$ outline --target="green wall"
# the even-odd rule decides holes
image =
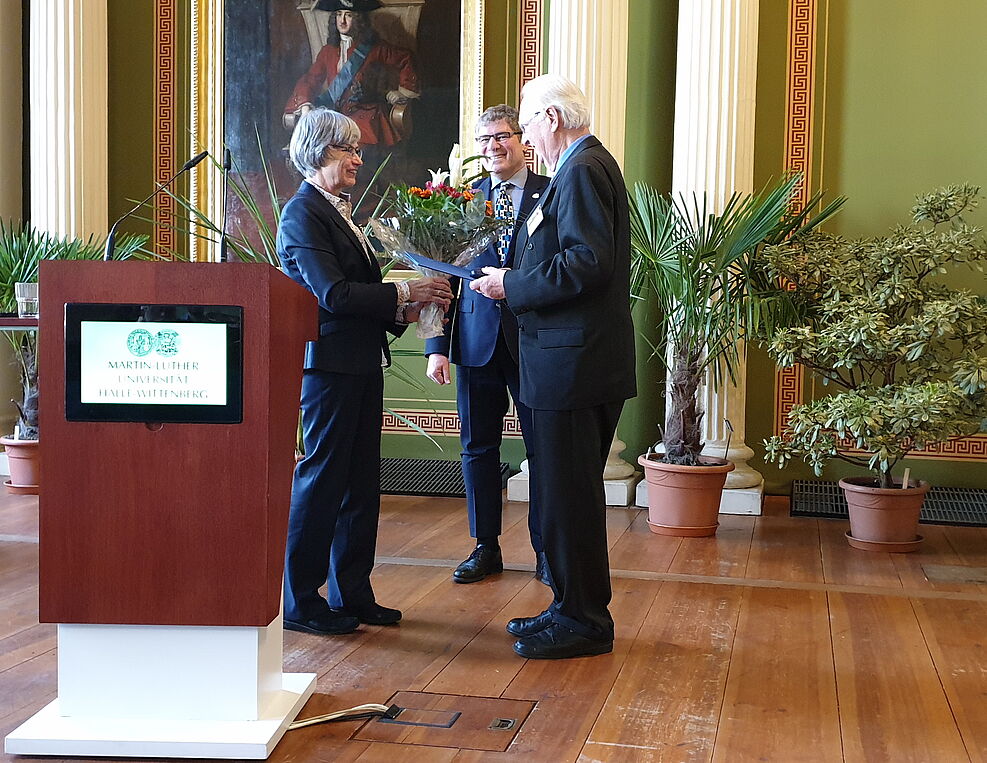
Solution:
[[[667,193],[671,188],[676,44],[678,9],[677,0],[630,0],[624,169],[625,180],[629,190],[637,182],[645,182]],[[618,428],[618,436],[628,445],[623,455],[625,461],[636,464],[636,458],[658,439],[658,425],[663,415],[663,393],[664,367],[658,358],[652,356],[652,347],[657,341],[655,329],[657,318],[652,304],[635,303],[634,316],[638,337],[636,344],[638,396],[626,403]]]
[[[815,115],[816,185],[850,200],[828,229],[849,236],[880,235],[896,223],[907,223],[914,196],[944,184],[966,182],[987,186],[987,158],[983,127],[987,120],[987,95],[982,76],[987,67],[987,49],[981,40],[987,25],[987,4],[980,0],[952,0],[948,3],[930,3],[924,0],[832,0],[820,4]],[[755,165],[758,184],[783,171],[787,37],[787,0],[760,0],[760,20]],[[762,352],[754,351],[750,357],[748,379],[747,441],[759,454],[761,440],[771,434],[774,366]],[[987,464],[909,459],[913,474],[940,485],[981,486],[987,481]],[[811,469],[790,464],[784,472],[755,458],[751,463],[765,475],[768,492],[787,492],[791,479],[812,477]],[[823,477],[832,479],[854,472],[846,466],[831,466]],[[985,291],[982,275],[960,277],[965,284]],[[980,209],[972,223],[985,224],[987,210]]]

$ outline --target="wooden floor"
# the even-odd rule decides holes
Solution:
[[[385,703],[399,690],[534,701],[536,705],[505,754],[454,748],[352,741],[360,722],[321,725],[289,732],[272,755],[275,761],[713,761],[923,761],[937,763],[987,759],[987,584],[972,582],[934,582],[925,572],[982,574],[987,566],[987,529],[923,526],[926,544],[920,553],[896,555],[851,550],[843,538],[845,523],[788,517],[784,499],[771,499],[762,518],[724,516],[715,539],[671,539],[652,535],[640,510],[610,509],[608,519],[617,642],[612,655],[563,661],[525,661],[513,655],[504,626],[510,617],[538,614],[549,602],[548,589],[532,579],[533,555],[527,546],[524,504],[507,504],[503,541],[508,572],[477,584],[454,585],[450,571],[470,550],[463,500],[385,497],[374,582],[379,602],[405,610],[399,627],[365,627],[353,635],[329,638],[284,632],[285,670],[319,673],[317,693],[302,712],[302,717],[368,702]],[[0,735],[7,732],[55,697],[55,626],[37,620],[37,502],[28,496],[0,498]]]

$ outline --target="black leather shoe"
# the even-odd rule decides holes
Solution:
[[[553,621],[551,614],[547,610],[536,616],[525,618],[516,618],[509,621],[506,627],[507,632],[515,636],[524,637],[537,633],[551,625]]]
[[[361,623],[371,625],[389,625],[398,623],[402,617],[401,611],[396,609],[384,607],[375,602],[368,605],[331,611],[336,614],[356,619]]]
[[[587,638],[557,623],[553,622],[550,626],[531,635],[517,640],[513,646],[515,653],[529,659],[561,659],[604,654],[612,652],[613,646],[612,640],[602,640]]]
[[[470,583],[480,581],[489,575],[503,572],[503,562],[500,548],[492,548],[485,546],[477,546],[468,558],[457,567],[453,574],[454,581],[458,583]]]
[[[321,635],[340,635],[350,633],[357,630],[360,621],[355,617],[329,611],[330,612],[315,618],[300,621],[292,620],[285,618],[283,622],[283,629]]]
[[[536,552],[536,562],[535,577],[538,581],[551,588],[552,586],[552,578],[545,553],[546,552]]]

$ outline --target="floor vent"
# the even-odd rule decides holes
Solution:
[[[436,694],[420,692],[399,692],[386,702],[402,709],[395,718],[371,720],[350,737],[356,740],[493,752],[502,752],[507,750],[536,704],[532,701]]]
[[[461,471],[460,461],[382,458],[380,490],[381,494],[402,495],[414,495],[465,498],[466,493]],[[509,464],[501,462],[500,467],[502,488],[505,484],[510,472]]]
[[[937,487],[933,486],[927,494],[920,517],[920,522],[930,524],[973,526],[987,526],[987,489]],[[835,482],[807,480],[794,480],[792,490],[791,515],[847,520],[847,506],[843,492]]]

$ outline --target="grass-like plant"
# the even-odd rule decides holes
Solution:
[[[799,323],[778,332],[766,345],[769,353],[783,368],[800,364],[839,391],[791,409],[784,434],[765,441],[768,459],[783,467],[792,458],[802,458],[818,475],[832,458],[870,469],[880,488],[893,487],[892,470],[907,453],[978,432],[987,414],[987,298],[963,288],[950,288],[941,276],[968,267],[982,274],[987,248],[981,229],[967,224],[962,217],[977,206],[979,187],[961,185],[946,187],[917,198],[910,225],[895,227],[889,235],[855,240],[816,231],[764,249],[768,274],[790,283],[793,301],[801,317]]]
[[[27,223],[4,222],[0,219],[0,313],[16,314],[15,282],[37,282],[40,263],[44,260],[102,260],[106,241],[90,237],[85,240],[59,236],[39,231]],[[5,331],[4,333],[12,348],[19,370],[22,393],[21,399],[10,401],[19,409],[18,434],[21,439],[38,439],[37,333],[33,331]],[[115,255],[117,259],[150,256],[145,247],[147,236],[127,234],[116,240]]]

